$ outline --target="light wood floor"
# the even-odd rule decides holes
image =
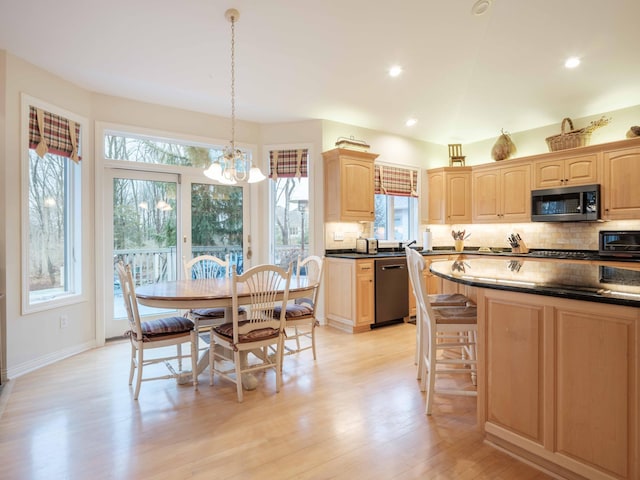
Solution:
[[[327,327],[318,328],[318,360],[314,364],[310,351],[285,358],[283,387],[277,395],[272,371],[259,376],[259,389],[245,393],[244,404],[237,403],[235,385],[216,377],[214,387],[208,386],[208,370],[201,375],[199,391],[170,380],[143,383],[139,401],[132,400],[132,389],[127,385],[129,344],[121,341],[73,357],[10,381],[2,392],[0,426],[0,478],[5,480],[56,479],[477,479],[527,480],[552,478],[483,443],[475,418],[475,398],[436,396],[432,417],[424,416],[424,397],[415,378],[414,353],[415,325],[399,324],[352,336]]]

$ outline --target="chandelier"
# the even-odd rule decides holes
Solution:
[[[230,145],[225,148],[222,155],[217,158],[204,172],[205,176],[223,184],[232,185],[246,180],[248,184],[262,181],[267,177],[247,158],[246,154],[235,147],[235,23],[239,17],[239,12],[235,9],[228,9],[225,13],[225,17],[231,24],[231,138]]]

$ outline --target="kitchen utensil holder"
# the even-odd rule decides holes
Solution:
[[[519,240],[519,244],[518,247],[512,247],[512,253],[516,253],[523,254],[529,253],[529,248],[528,248],[523,240]]]

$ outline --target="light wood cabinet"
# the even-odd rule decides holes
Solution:
[[[570,158],[549,160],[545,161],[537,161],[533,163],[533,185],[535,189],[550,188],[561,186],[582,185],[594,184],[599,183],[599,153],[592,153],[590,154],[571,156]]]
[[[520,164],[507,167],[498,167],[494,166],[474,168],[472,175],[473,205],[473,223],[527,222],[531,221],[531,163],[520,163]]]
[[[479,418],[489,441],[535,463],[541,464],[567,478],[581,477],[604,479],[638,479],[640,475],[638,462],[640,422],[638,414],[640,374],[638,353],[640,316],[637,308],[547,297],[536,295],[478,288],[479,354]]]
[[[374,160],[379,155],[370,153],[337,148],[323,153],[324,165],[324,187],[325,209],[325,220],[334,222],[349,221],[371,221],[375,220],[374,197]]]
[[[325,309],[328,325],[352,333],[364,331],[369,329],[375,318],[374,301],[375,290],[374,279],[374,259],[357,260],[327,257],[325,261],[324,286],[325,290]]]
[[[429,170],[422,177],[421,216],[424,223],[436,224],[471,223],[471,167],[443,167]]]
[[[606,220],[631,219],[640,219],[640,147],[634,148],[623,148],[604,151],[603,158],[603,183],[601,189],[603,204],[601,215]]]

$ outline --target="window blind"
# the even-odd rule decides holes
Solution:
[[[65,118],[43,110],[30,106],[29,109],[29,147],[35,149],[39,156],[42,157],[48,152],[69,158],[78,163],[81,159],[78,153],[78,147],[80,136],[80,125],[71,120]]]
[[[417,170],[410,169],[377,164],[375,167],[375,193],[388,195],[418,197],[417,188],[418,174]]]
[[[308,149],[291,149],[287,150],[276,150],[270,151],[270,178],[275,180],[279,177],[308,177]]]

